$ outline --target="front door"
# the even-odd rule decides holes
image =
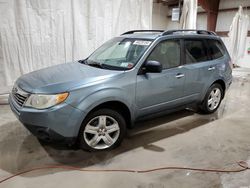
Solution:
[[[137,76],[136,99],[136,105],[140,116],[164,110],[175,106],[181,104],[182,99],[183,95],[183,91],[185,76],[183,69],[181,65],[181,50],[180,41],[171,39],[160,42],[153,50],[150,54],[146,61],[157,61],[162,64],[163,70],[161,73],[148,73],[142,74]]]

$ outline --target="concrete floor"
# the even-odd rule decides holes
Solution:
[[[250,118],[249,114],[250,110],[250,69],[234,69],[234,81],[223,102],[218,112],[211,115],[202,115],[187,111],[183,111],[163,117],[140,123],[137,128],[129,131],[128,135],[120,147],[112,151],[108,152],[89,153],[79,150],[74,150],[63,147],[59,147],[48,145],[42,145],[20,124],[12,113],[7,105],[0,106],[0,180],[18,171],[44,165],[53,164],[73,165],[83,168],[91,168],[106,169],[115,168],[124,169],[128,168],[133,169],[145,169],[166,166],[186,166],[202,168],[232,168],[236,167],[235,162],[241,160],[250,161]],[[116,173],[110,173],[79,172],[71,170],[42,170],[19,176],[15,178],[0,184],[0,187],[16,187],[20,188],[25,187],[41,187],[45,188],[50,187],[89,187],[93,188],[97,187],[142,188],[191,187],[225,187],[229,188],[240,187],[245,188],[250,186],[250,170],[238,173],[225,174],[217,173],[204,173],[189,171],[173,170],[150,173],[146,174]]]

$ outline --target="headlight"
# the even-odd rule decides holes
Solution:
[[[69,94],[70,93],[63,93],[59,94],[52,95],[36,94],[32,94],[27,98],[29,99],[25,102],[24,106],[31,107],[39,109],[43,109],[51,107],[64,101],[65,101]]]

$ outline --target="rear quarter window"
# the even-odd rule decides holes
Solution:
[[[209,53],[211,57],[212,60],[218,59],[222,57],[223,57],[223,56],[225,52],[224,48],[220,41],[214,40],[210,40],[212,39],[208,40],[207,41]]]

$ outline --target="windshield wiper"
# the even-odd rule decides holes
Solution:
[[[99,68],[104,68],[102,64],[102,63],[92,61],[88,63],[87,60],[88,59],[83,59],[85,60],[79,60],[78,62],[82,64],[86,64],[87,65]]]
[[[99,68],[103,69],[116,70],[127,70],[130,68],[122,67],[114,66],[103,63],[93,61],[89,62],[88,63],[86,58],[85,60],[79,60],[78,62],[82,64],[85,64],[90,66]]]
[[[78,60],[79,63],[83,64],[87,64],[86,59],[82,60]]]
[[[100,68],[103,69],[102,63],[94,61],[88,60],[86,59],[84,64],[94,67]],[[89,62],[88,63],[88,61],[89,61]]]
[[[129,70],[129,68],[124,67],[114,66],[106,64],[102,64],[103,67],[111,70],[123,70],[121,71]]]
[[[98,68],[102,68],[103,69],[104,68],[102,64],[103,63],[94,62],[90,62],[92,63],[84,63],[90,66],[97,67]]]

